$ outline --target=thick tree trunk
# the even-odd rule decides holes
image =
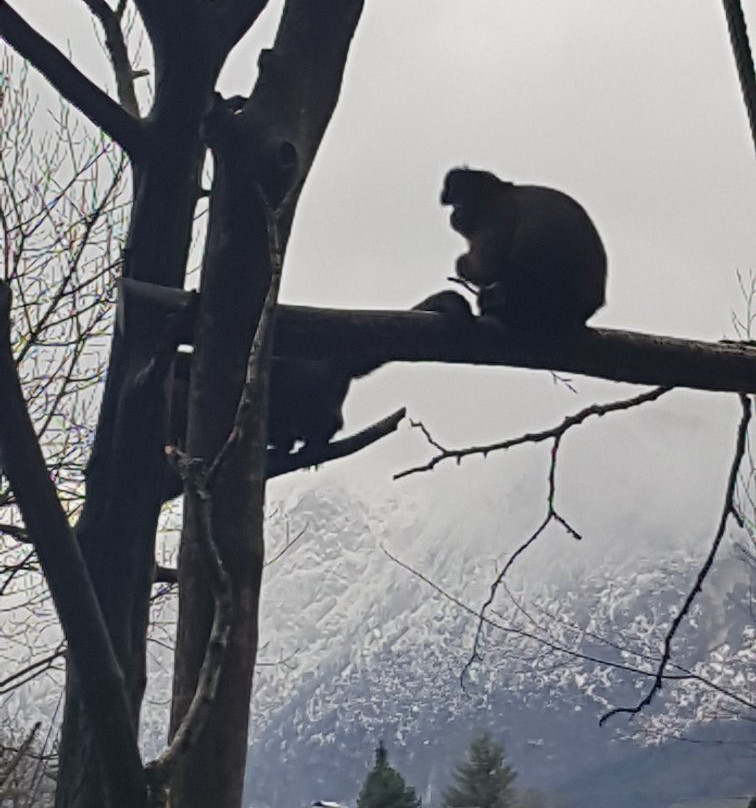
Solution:
[[[165,458],[163,449],[167,427],[165,391],[162,384],[144,387],[136,386],[135,377],[145,366],[144,352],[122,340],[118,356],[123,364],[116,417],[110,430],[99,430],[98,439],[109,443],[110,456],[90,477],[93,489],[77,529],[78,537],[124,679],[133,724],[136,731],[145,683],[145,651],[150,592],[154,563],[154,543],[161,498],[154,493],[161,483]],[[56,805],[101,808],[105,804],[101,790],[96,747],[92,744],[88,721],[82,711],[77,677],[68,671]]]
[[[242,388],[251,343],[271,274],[268,236],[260,191],[275,208],[285,199],[286,215],[280,225],[280,247],[285,248],[296,200],[336,104],[348,48],[362,9],[362,0],[337,0],[317,5],[308,0],[288,0],[273,50],[261,54],[259,78],[253,95],[241,114],[229,115],[219,109],[209,133],[216,164],[189,404],[188,453],[211,463],[230,433]],[[242,437],[243,450],[232,452],[212,493],[212,533],[232,580],[235,609],[230,641],[212,715],[199,741],[178,760],[171,788],[171,808],[238,808],[241,802],[247,744],[249,703],[258,632],[258,608],[264,547],[262,517],[265,488],[266,405],[264,388],[257,403],[257,425]],[[203,571],[197,550],[198,519],[190,506],[186,511],[179,570],[180,607],[174,680],[172,730],[180,724],[195,689],[212,617],[212,602],[202,581]]]
[[[107,380],[94,446],[87,471],[87,498],[76,531],[124,676],[134,724],[137,728],[146,679],[146,639],[149,611],[149,599],[154,566],[154,546],[161,501],[160,490],[165,460],[164,448],[167,432],[167,404],[162,387],[134,392],[134,379],[145,367],[165,334],[114,334]],[[211,93],[217,72],[216,66],[186,64],[183,82],[163,81],[148,125],[147,146],[133,167],[133,205],[123,275],[168,286],[182,286],[204,151],[199,135],[201,120],[211,101]],[[68,673],[55,808],[103,808],[105,803],[96,751],[81,703],[76,677]],[[191,101],[186,100],[187,87],[194,89]]]
[[[259,421],[255,429],[248,430],[227,458],[212,493],[212,535],[232,583],[234,618],[213,712],[198,744],[178,758],[171,794],[172,808],[191,805],[224,807],[239,804],[243,779],[251,682],[257,644],[257,616],[263,557],[262,530],[265,459],[265,408],[266,386],[253,404]],[[239,172],[217,159],[211,210],[211,234],[203,276],[190,397],[187,443],[189,455],[212,462],[231,431],[242,390],[248,358],[256,324],[270,277],[264,221],[251,185],[238,186]],[[213,607],[196,533],[204,528],[191,500],[187,501],[179,565],[179,615],[173,701],[173,731],[183,716],[194,693],[213,617]],[[249,222],[241,221],[234,211],[245,211]]]

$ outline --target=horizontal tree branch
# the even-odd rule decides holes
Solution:
[[[356,433],[329,443],[324,446],[306,447],[294,453],[281,455],[272,450],[268,450],[266,478],[269,479],[302,469],[322,465],[333,460],[345,457],[357,452],[397,430],[399,424],[406,414],[406,408],[401,408],[390,415]],[[167,476],[164,486],[163,501],[168,502],[184,493],[184,484],[179,474],[172,470]],[[161,583],[178,583],[175,571],[157,565],[154,580]]]
[[[666,387],[684,387],[712,391],[756,393],[756,345],[728,341],[714,343],[618,330],[586,328],[571,334],[538,335],[509,331],[493,318],[460,319],[436,312],[396,310],[346,310],[278,305],[273,355],[311,359],[342,359],[358,367],[397,361],[500,365],[580,374],[615,381]],[[128,308],[134,309],[133,324],[138,331],[146,310],[159,319],[182,307],[195,293],[178,290],[168,290],[135,280],[122,280],[122,321]],[[178,340],[184,344],[193,344],[193,323],[187,320]]]
[[[339,310],[280,305],[277,316],[275,355],[317,359],[332,358],[419,362],[423,361],[510,366],[587,375],[614,381],[670,387],[677,386],[703,390],[756,393],[756,348],[736,343],[711,343],[665,336],[617,330],[587,328],[568,336],[539,337],[508,331],[491,317],[458,322],[443,314],[427,312]]]
[[[0,36],[22,57],[43,74],[54,88],[66,99],[115,141],[131,156],[135,156],[143,145],[145,135],[142,123],[127,112],[76,68],[65,55],[40,34],[9,6],[7,0],[1,0],[0,5]]]

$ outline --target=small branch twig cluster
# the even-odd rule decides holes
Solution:
[[[538,432],[526,433],[517,437],[494,443],[468,447],[461,449],[447,449],[432,438],[428,430],[420,423],[413,422],[412,426],[421,430],[430,444],[438,453],[425,464],[407,469],[394,475],[394,480],[414,474],[431,470],[440,463],[450,459],[459,463],[467,456],[478,455],[485,457],[494,452],[506,450],[522,444],[533,444],[554,439],[557,449],[563,435],[570,429],[580,425],[591,416],[602,416],[609,413],[629,409],[656,400],[673,388],[669,387],[658,387],[649,391],[630,398],[604,404],[593,404],[564,419],[559,425]],[[556,462],[555,456],[552,465]]]
[[[484,627],[492,622],[486,615],[513,564],[543,533],[550,523],[557,522],[575,539],[581,539],[581,535],[558,511],[555,506],[557,460],[562,439],[568,430],[581,424],[592,415],[600,416],[612,412],[628,409],[658,399],[673,388],[660,387],[634,397],[602,405],[592,405],[566,418],[555,427],[495,443],[452,450],[442,446],[422,423],[413,422],[412,426],[420,430],[437,454],[426,463],[397,474],[397,478],[431,470],[442,461],[454,460],[459,464],[464,457],[472,455],[486,456],[491,452],[504,450],[523,444],[553,440],[548,476],[548,487],[546,512],[542,521],[535,530],[510,556],[492,583],[488,597],[476,613],[478,620],[472,651],[460,675],[462,687],[472,666],[481,659],[480,646]],[[661,656],[655,672],[642,671],[644,676],[653,676],[654,682],[646,695],[636,706],[614,708],[600,718],[602,726],[612,716],[623,713],[637,714],[651,703],[667,677],[666,670],[671,664],[672,643],[703,585],[711,569],[724,537],[729,518],[733,518],[742,527],[743,521],[735,502],[739,469],[747,450],[747,436],[751,413],[750,397],[741,393],[742,416],[738,428],[736,446],[728,480],[722,514],[711,546],[692,587],[666,633]],[[441,592],[443,591],[422,575],[391,556],[398,563]],[[451,597],[455,603],[469,610],[465,604]],[[727,695],[738,700],[737,693]],[[678,665],[673,665],[677,670],[685,670]],[[718,690],[715,683],[706,683]]]
[[[463,457],[477,454],[485,456],[494,451],[500,451],[527,443],[538,443],[547,440],[553,440],[548,475],[548,487],[546,512],[541,522],[535,530],[510,556],[492,583],[489,594],[478,613],[478,623],[470,656],[459,677],[462,687],[471,668],[480,658],[480,646],[486,612],[493,603],[497,593],[514,563],[544,532],[553,521],[560,524],[573,539],[581,540],[582,536],[555,507],[557,462],[563,436],[571,429],[580,425],[591,416],[600,416],[613,412],[629,409],[658,399],[672,388],[660,387],[630,398],[601,405],[597,404],[591,405],[568,417],[555,427],[496,443],[457,450],[447,450],[432,438],[425,427],[420,424],[413,424],[421,429],[432,446],[438,450],[438,454],[425,465],[400,473],[397,477],[432,469],[441,461],[451,459],[461,462]]]

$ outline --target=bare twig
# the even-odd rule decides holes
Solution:
[[[756,150],[756,77],[754,73],[754,64],[750,46],[747,28],[740,0],[723,0],[724,7],[731,44],[750,127],[753,144]]]
[[[670,660],[672,643],[680,626],[690,610],[711,569],[724,536],[730,516],[740,525],[740,518],[734,503],[740,465],[746,451],[748,427],[751,417],[751,402],[748,396],[741,395],[742,416],[738,427],[735,451],[728,479],[725,495],[725,500],[717,531],[708,553],[697,575],[695,582],[670,626],[665,637],[662,655],[652,687],[643,699],[636,706],[614,708],[603,715],[599,722],[602,726],[608,719],[617,714],[635,715],[651,704],[655,696],[662,688],[664,672]]]
[[[540,634],[500,622],[484,615],[483,620],[489,627],[507,634],[523,637],[560,654],[609,668],[649,678],[657,676],[657,669],[643,668],[586,653],[553,640],[544,633]],[[692,671],[678,663],[668,663],[677,673],[663,673],[662,678],[666,681],[695,681],[750,709],[756,708],[756,704],[725,688],[710,679]],[[394,555],[383,546],[380,547],[392,561],[431,588],[440,595],[466,613],[480,620],[479,611],[442,587],[418,570]],[[593,635],[598,640],[617,649],[623,650],[604,638]],[[650,656],[633,652],[635,656],[654,661]],[[535,623],[536,627],[540,630],[541,626]]]
[[[271,558],[265,561],[264,566],[268,566],[280,560],[307,532],[307,523],[302,529],[297,532],[293,538],[290,536],[290,526],[287,520],[286,527],[286,540],[283,547]]]
[[[24,528],[10,524],[0,523],[0,533],[7,535],[21,543],[26,543],[30,542],[27,532]]]
[[[733,312],[731,316],[733,327],[736,335],[739,340],[748,344],[752,347],[754,346],[753,339],[754,324],[756,323],[756,276],[753,270],[749,271],[747,279],[740,270],[736,270],[736,277],[740,294],[744,302],[744,311],[742,315]]]
[[[4,787],[10,777],[26,755],[33,741],[35,736],[42,723],[38,721],[34,725],[13,755],[10,760],[0,771],[0,801],[4,796]]]
[[[569,623],[559,615],[538,605],[537,609],[546,615],[550,623],[560,623],[564,626],[621,653],[630,653],[636,658],[651,662],[658,663],[659,657],[641,651],[636,648],[630,648],[595,632]],[[756,702],[743,697],[737,693],[724,687],[707,677],[695,672],[679,663],[670,661],[668,666],[681,674],[678,678],[692,680],[750,709],[756,708]],[[509,590],[505,582],[504,587],[515,606],[527,619],[541,631],[547,631],[529,613],[522,604]],[[656,674],[656,669],[645,671],[644,675],[650,677]],[[501,617],[493,608],[490,612]],[[677,677],[669,676],[670,680]]]
[[[2,572],[4,579],[0,587],[0,596],[6,594],[15,579],[23,573],[38,569],[38,564],[36,560],[36,554],[33,548],[21,558],[11,563],[3,563],[2,568]]]
[[[105,38],[105,45],[114,71],[118,96],[121,104],[128,113],[137,118],[139,117],[139,109],[134,86],[134,71],[130,60],[122,27],[123,13],[125,9],[125,2],[119,3],[119,7],[115,10],[104,0],[83,0],[92,13],[99,21],[102,27]]]
[[[495,443],[468,447],[461,449],[447,449],[431,438],[429,431],[422,424],[412,423],[413,427],[421,429],[429,443],[437,450],[438,454],[425,464],[407,469],[394,475],[394,480],[413,474],[431,470],[440,463],[447,460],[453,460],[460,463],[463,458],[473,455],[486,456],[492,452],[506,450],[522,444],[533,444],[549,440],[559,441],[568,430],[581,424],[591,416],[602,416],[609,413],[629,409],[656,400],[673,388],[667,387],[659,387],[633,397],[604,404],[593,404],[564,419],[559,425],[537,432],[523,434],[518,437]]]
[[[481,658],[479,651],[486,610],[491,606],[502,583],[514,563],[543,533],[552,522],[560,524],[573,539],[580,540],[582,536],[559,512],[555,507],[557,462],[562,439],[569,429],[581,425],[587,418],[632,408],[658,399],[671,389],[661,387],[630,398],[605,404],[593,404],[566,418],[557,426],[537,432],[529,433],[501,442],[455,450],[448,450],[432,438],[431,434],[424,425],[416,423],[411,425],[420,429],[429,443],[439,453],[424,465],[410,469],[395,475],[395,479],[415,473],[432,470],[441,461],[452,459],[459,463],[465,457],[472,455],[487,455],[494,451],[500,451],[524,444],[533,444],[549,440],[553,440],[548,477],[548,489],[546,513],[538,527],[511,555],[491,585],[489,594],[478,613],[479,619],[471,654],[460,675],[462,687],[472,665]]]
[[[560,444],[564,431],[554,437],[554,444],[552,448],[548,479],[547,509],[543,520],[533,533],[521,544],[509,558],[490,586],[489,595],[481,607],[479,614],[479,620],[474,639],[471,654],[460,675],[460,681],[463,688],[465,678],[473,664],[480,659],[479,650],[483,627],[483,618],[487,609],[491,606],[501,585],[510,569],[518,558],[542,535],[550,523],[554,521],[562,525],[569,535],[578,541],[583,538],[556,509],[554,503],[556,492],[556,466]]]
[[[608,667],[644,676],[652,676],[656,674],[652,671],[586,654],[529,631],[500,623],[488,616],[481,617],[479,611],[441,587],[417,569],[395,556],[383,546],[380,546],[384,553],[399,566],[429,586],[452,603],[468,614],[480,620],[490,627],[508,634],[519,636],[536,642],[553,651]],[[693,674],[665,674],[665,678],[675,680],[685,680],[697,677]]]
[[[65,652],[65,643],[60,643],[54,651],[46,656],[15,671],[4,679],[0,680],[0,695],[18,687],[19,683],[26,682],[37,676],[42,672],[51,668],[57,659],[62,658]]]

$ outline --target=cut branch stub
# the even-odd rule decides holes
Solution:
[[[121,277],[117,284],[118,296],[116,311],[116,330],[128,340],[153,342],[156,337],[164,332],[168,318],[181,314],[181,322],[175,324],[175,335],[181,345],[191,341],[197,293]]]

